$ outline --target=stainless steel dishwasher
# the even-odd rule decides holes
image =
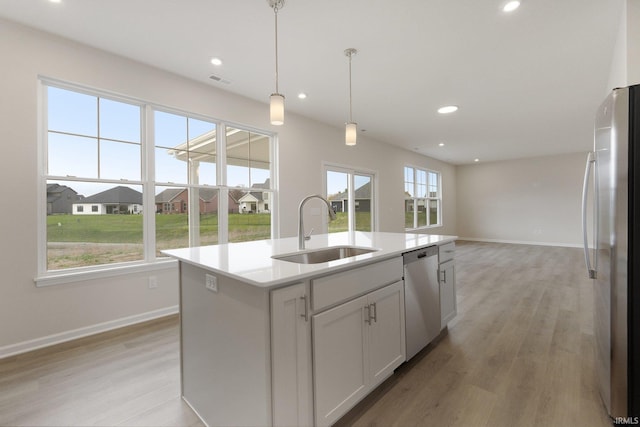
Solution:
[[[406,351],[407,361],[411,358],[434,339],[439,333],[441,329],[440,300],[438,274],[438,246],[431,246],[426,248],[409,252],[403,254],[405,295]]]

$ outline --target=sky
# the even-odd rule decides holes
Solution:
[[[92,179],[98,178],[122,181],[122,184],[141,192],[141,186],[127,183],[127,181],[142,181],[141,118],[142,110],[140,106],[49,86],[47,92],[48,112],[47,116],[48,136],[47,175],[52,176],[72,177]],[[174,155],[174,147],[184,146],[184,141],[191,141],[209,132],[215,133],[215,123],[155,110],[154,115],[155,157],[156,182],[179,185],[188,183],[188,170],[185,156]],[[227,165],[227,184],[231,187],[242,186],[247,187],[256,183],[263,183],[269,176],[269,170],[249,167],[248,162],[246,166]],[[210,145],[200,153],[192,153],[191,158],[197,155],[208,159],[199,163],[199,185],[216,185],[216,163]],[[50,180],[71,187],[79,194],[89,196],[113,187],[116,184],[104,184],[70,181]],[[167,188],[158,186],[156,194]]]

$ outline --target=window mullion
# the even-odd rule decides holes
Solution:
[[[355,188],[354,190],[355,182],[355,175],[352,170],[347,173],[348,181],[348,229],[350,232],[354,232],[356,227],[355,212]]]
[[[40,81],[38,94],[40,103],[38,110],[38,119],[40,126],[38,136],[40,139],[37,150],[39,171],[37,198],[38,220],[37,224],[38,248],[38,273],[41,274],[47,271],[47,246],[48,242],[47,231],[47,180],[48,168],[47,164],[48,154],[48,107],[47,86]]]
[[[144,255],[146,261],[150,262],[156,260],[156,234],[155,230],[156,226],[155,191],[155,150],[154,113],[152,108],[144,105],[141,109],[142,130],[141,141],[143,151],[142,160],[143,196],[143,229]]]
[[[413,195],[414,193],[413,206],[413,214],[414,219],[413,224],[413,229],[418,228],[418,198],[417,200],[418,194],[418,170],[414,168],[413,169],[413,178],[414,188]]]
[[[227,182],[226,143],[227,145],[226,136],[227,129],[226,124],[222,123],[217,125],[216,132],[217,168],[216,167],[217,181],[224,191],[219,191],[218,202],[218,242],[221,244],[228,243],[229,239],[228,226],[229,226],[228,191]]]

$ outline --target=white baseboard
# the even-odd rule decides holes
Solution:
[[[8,357],[76,339],[88,336],[147,321],[178,313],[180,308],[177,305],[148,312],[93,325],[47,336],[39,338],[5,346],[0,348],[0,359]]]
[[[508,240],[496,239],[476,238],[464,237],[457,237],[459,238],[456,240],[494,243],[518,244],[525,245],[547,246],[564,247],[569,247],[580,248],[584,247],[581,244],[569,243],[545,242],[525,241]]]

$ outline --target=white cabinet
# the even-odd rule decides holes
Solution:
[[[441,329],[444,329],[447,325],[457,314],[457,309],[455,283],[455,264],[454,257],[455,247],[453,242],[440,246],[439,257],[439,277],[440,299],[441,325]]]
[[[311,331],[309,317],[308,284],[301,283],[272,291],[271,296],[272,394],[273,426],[313,426],[313,410],[311,368]]]
[[[313,316],[313,323],[315,398],[316,426],[330,425],[366,395],[368,391],[368,384],[367,347],[368,343],[366,317],[368,312],[367,297],[363,296],[317,315]]]
[[[388,376],[405,360],[404,315],[404,293],[402,282],[398,281],[392,284],[313,316],[313,343],[315,391],[315,418],[317,426],[331,425]]]
[[[370,312],[371,320],[369,324],[369,341],[370,370],[372,382],[372,387],[379,384],[392,374],[395,369],[405,361],[406,352],[405,339],[405,332],[404,287],[402,282],[398,282],[369,294]]]

